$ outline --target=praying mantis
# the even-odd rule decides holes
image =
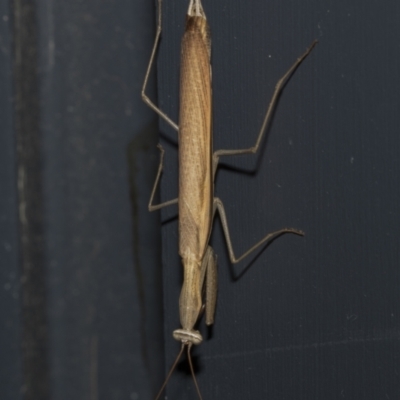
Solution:
[[[150,212],[178,203],[179,215],[179,251],[183,265],[183,283],[179,302],[181,328],[174,330],[173,337],[181,343],[181,349],[166,378],[156,398],[160,398],[167,383],[186,348],[191,372],[198,396],[202,399],[195,375],[191,357],[191,349],[193,345],[199,345],[203,340],[202,335],[195,327],[204,312],[206,325],[213,325],[217,294],[217,257],[209,243],[214,217],[218,211],[222,226],[230,260],[234,264],[239,262],[266,242],[284,233],[291,233],[302,236],[303,232],[293,228],[285,228],[268,234],[238,258],[234,253],[223,203],[218,197],[214,197],[214,179],[220,157],[253,154],[258,150],[280,94],[286,82],[318,42],[313,42],[306,52],[301,55],[277,83],[255,144],[251,147],[243,149],[226,149],[213,152],[212,139],[212,100],[211,77],[211,39],[209,27],[201,0],[190,0],[186,20],[186,25],[181,45],[181,65],[179,125],[155,105],[146,94],[146,88],[161,36],[162,14],[162,0],[158,0],[158,20],[157,31],[141,94],[144,102],[178,132],[179,160],[179,193],[177,198],[158,204],[152,204],[162,174],[164,151],[160,144],[160,162],[148,206]]]

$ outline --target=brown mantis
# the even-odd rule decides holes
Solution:
[[[237,263],[266,242],[284,233],[303,235],[302,231],[291,228],[285,228],[267,235],[239,257],[235,256],[232,245],[223,203],[220,199],[214,196],[214,178],[220,157],[256,153],[259,147],[280,93],[289,78],[311,51],[317,42],[313,42],[309,48],[290,68],[278,82],[268,108],[255,144],[251,148],[213,151],[212,142],[212,125],[211,66],[210,62],[211,50],[211,39],[208,23],[200,0],[190,0],[186,21],[186,26],[181,46],[180,104],[179,126],[174,122],[149,99],[145,93],[150,71],[153,64],[161,33],[162,0],[158,0],[158,21],[157,32],[142,90],[142,98],[154,111],[178,132],[179,150],[179,197],[153,206],[154,197],[162,173],[164,150],[159,144],[161,154],[159,167],[149,202],[149,211],[154,211],[173,204],[179,204],[179,253],[182,259],[184,274],[183,284],[179,302],[181,328],[173,331],[173,337],[182,343],[181,349],[156,398],[159,399],[171,375],[186,348],[191,373],[200,399],[201,395],[195,376],[191,358],[191,346],[201,344],[203,337],[195,327],[204,309],[206,325],[213,325],[217,293],[217,281],[216,256],[209,242],[214,217],[218,210],[231,262]],[[203,288],[205,288],[205,299],[202,298]]]

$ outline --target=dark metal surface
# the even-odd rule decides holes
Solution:
[[[316,37],[320,43],[287,85],[259,155],[225,158],[217,175],[216,193],[224,203],[237,256],[267,233],[286,226],[305,230],[306,237],[283,236],[235,267],[230,265],[218,218],[211,242],[218,256],[219,290],[215,327],[209,331],[201,328],[207,340],[194,351],[195,366],[204,399],[394,399],[399,397],[400,280],[398,228],[400,224],[398,177],[400,173],[398,19],[400,5],[393,0],[381,4],[370,0],[310,1],[305,4],[289,0],[218,1],[202,0],[213,33],[214,148],[242,148],[253,144],[277,80]],[[178,254],[177,207],[162,211],[162,266],[160,258],[160,214],[147,212],[147,204],[157,165],[158,118],[141,101],[139,94],[154,35],[154,1],[74,1],[35,2],[14,0],[12,17],[6,3],[0,5],[0,99],[2,123],[0,154],[0,318],[0,377],[1,399],[152,399],[180,346],[172,338],[172,331],[179,327],[178,303],[182,268]],[[157,62],[160,106],[177,122],[180,41],[189,0],[165,0],[163,36]],[[163,201],[177,196],[177,135],[161,122],[161,139],[166,150],[161,192]],[[195,399],[195,391],[184,360],[168,386],[168,399]],[[154,75],[148,92],[156,99]],[[162,305],[161,271],[163,275],[164,300]]]
[[[0,145],[0,355],[0,383],[1,397],[5,399],[21,399],[22,377],[21,338],[22,332],[20,314],[21,309],[19,251],[20,246],[18,226],[17,178],[15,125],[13,119],[13,75],[12,16],[8,2],[0,2],[0,9],[0,118],[1,122]]]
[[[160,300],[161,287],[159,283],[158,216],[147,214],[146,207],[157,162],[157,132],[154,115],[141,104],[140,89],[153,37],[154,9],[152,4],[130,2],[60,1],[41,4],[38,11],[42,19],[41,56],[42,85],[44,102],[43,113],[44,142],[46,155],[45,190],[48,230],[48,268],[50,331],[51,339],[52,399],[108,399],[147,398],[152,397],[162,359],[162,312]]]
[[[38,68],[39,48],[38,44],[39,28],[35,4],[31,2],[22,0],[14,3],[13,12],[14,53],[15,125],[17,152],[19,220],[20,248],[21,315],[23,322],[21,341],[24,381],[22,391],[24,398],[31,400],[39,398],[46,400],[50,398],[49,361],[49,349],[48,292],[46,285],[46,243],[44,199],[43,130],[41,126],[40,93],[40,84],[38,78]]]
[[[34,2],[15,0],[13,4],[13,30],[11,39],[6,22],[7,11],[3,5],[1,40],[2,59],[1,72],[1,105],[3,133],[1,139],[1,218],[0,239],[2,276],[1,333],[1,398],[7,400],[22,398],[31,400],[116,399],[152,398],[163,375],[162,304],[160,241],[160,215],[148,213],[146,208],[158,162],[157,150],[158,132],[156,117],[140,100],[140,90],[154,35],[154,4],[150,2],[72,1]],[[155,96],[155,79],[149,91]],[[18,302],[20,280],[22,301]],[[13,55],[14,71],[10,66]]]
[[[291,79],[280,99],[271,127],[259,155],[227,158],[217,176],[216,193],[224,202],[236,254],[240,254],[268,232],[288,226],[304,229],[304,239],[286,234],[235,267],[230,266],[218,218],[211,242],[218,255],[219,291],[215,325],[208,340],[194,351],[197,374],[204,399],[395,399],[400,394],[400,319],[400,281],[398,228],[400,223],[398,178],[400,174],[399,93],[398,17],[400,10],[399,2],[348,1],[299,3],[292,0],[218,1],[203,0],[203,5],[211,26],[213,47],[214,143],[216,149],[246,147],[253,144],[276,82],[316,37],[320,43]],[[158,62],[159,104],[174,120],[178,120],[179,49],[188,0],[164,2],[164,28]],[[162,212],[166,369],[170,366],[180,346],[172,338],[172,331],[179,327],[178,302],[182,268],[178,253],[177,211],[175,206]],[[163,122],[161,128],[166,162],[162,183],[162,200],[177,197],[177,135]],[[184,360],[168,387],[168,399],[197,398]]]

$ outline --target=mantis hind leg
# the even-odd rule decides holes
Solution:
[[[179,130],[178,125],[169,117],[161,110],[156,106],[152,100],[147,96],[146,91],[147,86],[150,72],[154,63],[155,57],[160,39],[162,27],[162,0],[158,0],[158,17],[157,30],[155,39],[151,55],[145,76],[141,93],[142,99],[148,106],[152,109],[171,126],[177,131]]]
[[[299,235],[304,237],[304,232],[293,228],[285,228],[268,234],[239,257],[236,257],[234,253],[229,231],[228,224],[224,208],[222,201],[218,198],[214,198],[213,210],[214,216],[217,209],[220,216],[221,222],[225,237],[230,259],[230,261],[234,264],[239,262],[262,245],[276,237],[282,234],[287,233],[291,233]]]
[[[157,189],[160,178],[162,173],[163,167],[164,150],[160,144],[159,143],[157,147],[158,147],[160,151],[160,161],[156,178],[153,187],[148,206],[149,211],[155,211],[167,206],[178,203],[178,198],[171,200],[155,205],[153,205],[154,196]]]
[[[283,89],[290,78],[296,70],[304,60],[311,52],[317,43],[316,39],[310,46],[295,62],[279,80],[276,85],[275,90],[272,97],[264,118],[262,125],[257,137],[256,142],[253,146],[248,148],[242,149],[227,149],[217,150],[213,155],[213,175],[214,177],[219,160],[219,156],[227,156],[249,154],[255,154],[258,150],[261,142],[265,133],[267,127],[270,121],[280,95]]]

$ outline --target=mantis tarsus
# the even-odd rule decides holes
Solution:
[[[162,173],[164,151],[159,144],[161,155],[158,171],[149,202],[149,210],[154,211],[173,204],[179,204],[179,253],[182,259],[184,271],[184,278],[179,303],[181,328],[173,331],[173,337],[182,343],[181,349],[156,398],[159,399],[173,371],[186,348],[192,376],[200,399],[201,395],[195,376],[191,359],[191,347],[202,342],[202,336],[195,326],[204,311],[206,325],[213,325],[217,293],[216,255],[208,243],[215,215],[218,210],[231,262],[236,264],[267,241],[284,233],[303,235],[302,231],[291,228],[285,228],[267,235],[239,257],[235,256],[231,242],[226,215],[222,201],[213,195],[215,173],[220,157],[256,153],[261,142],[279,95],[288,79],[311,51],[317,42],[313,42],[309,48],[290,68],[278,82],[268,108],[258,136],[255,145],[246,149],[220,150],[213,152],[212,143],[212,129],[211,66],[210,62],[211,50],[211,39],[208,23],[200,0],[190,0],[181,50],[180,108],[179,126],[153,103],[145,93],[150,71],[153,64],[161,33],[162,0],[158,0],[158,20],[157,33],[142,89],[142,98],[154,111],[178,132],[179,148],[179,197],[157,205],[153,205],[154,196]],[[201,296],[205,285],[205,299]]]

